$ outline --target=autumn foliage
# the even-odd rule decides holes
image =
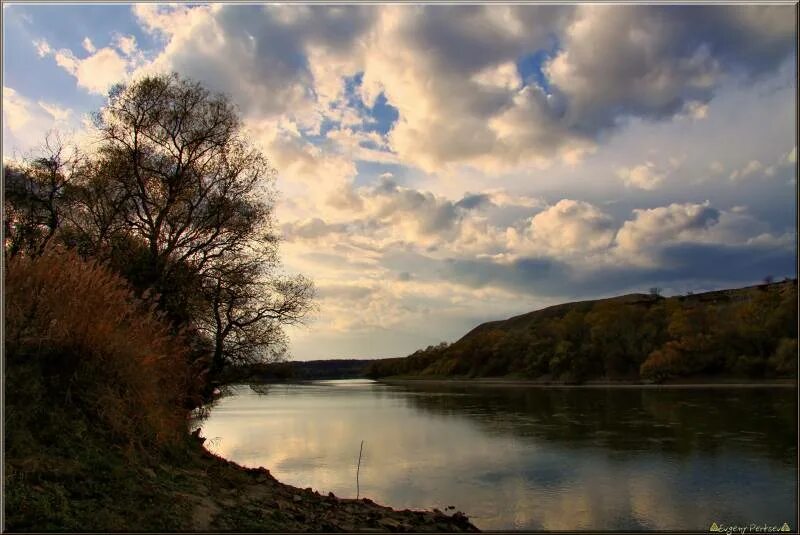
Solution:
[[[185,433],[186,393],[191,392],[185,345],[180,335],[171,334],[168,324],[160,318],[153,303],[137,299],[126,281],[96,261],[82,259],[75,252],[61,248],[49,248],[39,257],[18,256],[8,261],[5,282],[5,325],[7,370],[18,374],[20,369],[33,367],[39,372],[33,375],[43,378],[49,399],[77,407],[123,443],[161,445],[174,441]],[[35,388],[32,384],[22,383],[20,388]],[[9,389],[16,383],[10,380]]]
[[[687,377],[786,378],[796,376],[797,332],[797,280],[789,280],[746,288],[664,298],[656,294],[635,294],[602,300],[563,304],[502,321],[481,325],[451,345],[430,346],[405,358],[380,360],[369,366],[368,375],[375,378],[395,375],[477,377],[507,376],[578,383],[593,379],[662,381]]]

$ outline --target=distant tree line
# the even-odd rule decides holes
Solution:
[[[508,376],[578,382],[598,378],[661,381],[690,376],[732,376],[750,378],[795,376],[797,361],[797,280],[737,290],[663,299],[657,291],[634,299],[624,298],[563,305],[528,314],[524,320],[516,319],[483,325],[451,345],[430,346],[405,358],[376,361],[366,371],[373,378],[400,375],[479,377]]]

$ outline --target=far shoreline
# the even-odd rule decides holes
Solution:
[[[415,384],[502,387],[555,388],[632,388],[655,389],[687,389],[710,388],[797,388],[797,381],[793,379],[763,379],[756,381],[743,381],[739,379],[718,379],[676,380],[660,383],[649,383],[637,381],[626,381],[592,380],[579,383],[572,383],[553,381],[546,381],[530,379],[494,378],[461,379],[457,378],[431,378],[411,376],[407,377],[388,377],[376,379],[375,381],[390,385],[410,385]]]

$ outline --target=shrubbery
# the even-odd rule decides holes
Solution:
[[[60,248],[49,248],[39,257],[18,256],[8,261],[5,282],[6,328],[7,399],[12,406],[29,397],[32,390],[40,390],[49,401],[77,407],[97,424],[108,430],[118,442],[130,444],[164,445],[178,439],[186,433],[186,396],[191,390],[192,375],[187,363],[185,344],[181,337],[171,334],[168,324],[160,318],[153,304],[137,299],[126,281],[95,261],[81,259],[75,252]],[[7,421],[5,426],[19,429],[26,426]]]

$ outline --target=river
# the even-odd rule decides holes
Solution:
[[[361,440],[364,445],[358,477],[360,495],[395,508],[442,509],[452,506],[466,513],[474,524],[485,530],[557,530],[594,529],[617,530],[708,530],[710,525],[788,525],[795,529],[797,451],[796,392],[790,388],[655,389],[651,388],[546,388],[456,385],[389,385],[366,380],[344,380],[230,387],[200,424],[210,450],[245,466],[266,466],[281,482],[343,497],[356,497],[356,474]]]

